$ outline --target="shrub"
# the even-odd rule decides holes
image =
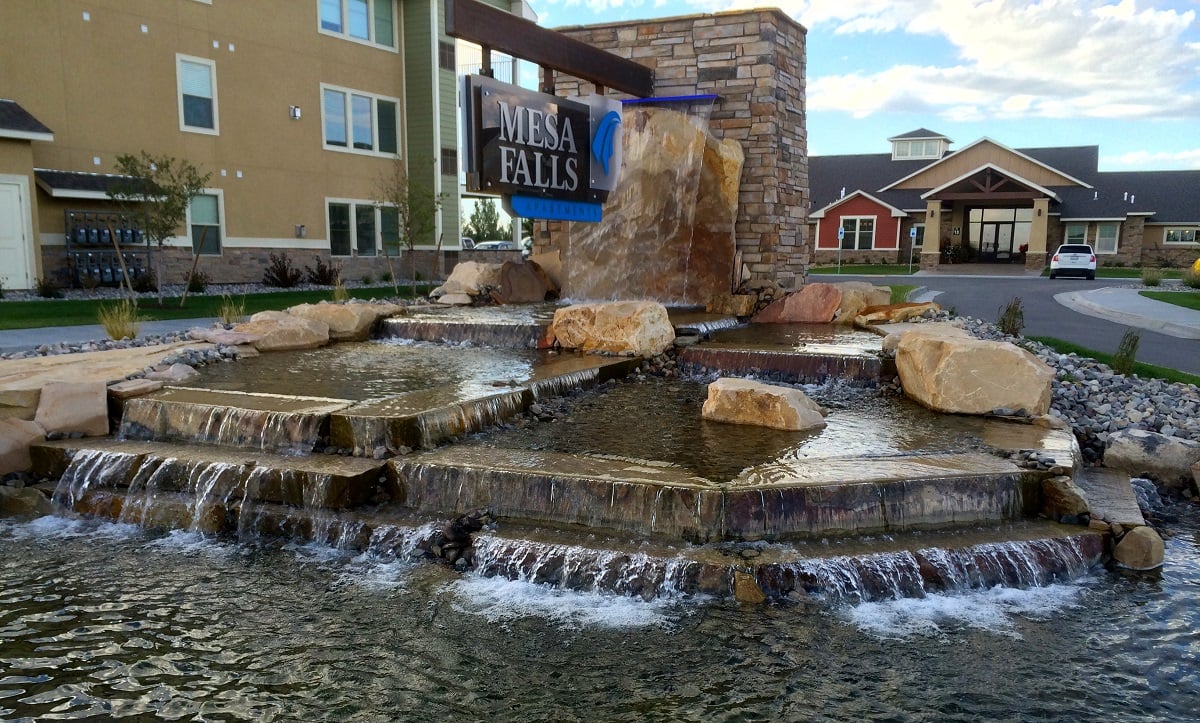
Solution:
[[[53,299],[62,298],[63,296],[61,289],[58,284],[51,279],[45,278],[39,278],[35,280],[35,286],[37,294],[42,298]]]
[[[1182,283],[1187,286],[1194,289],[1200,289],[1200,271],[1188,269],[1181,274]]]
[[[112,340],[133,339],[137,336],[139,325],[136,303],[130,299],[124,299],[110,304],[102,304],[98,311],[98,319],[107,334]]]
[[[1024,325],[1024,318],[1022,305],[1022,301],[1020,297],[1014,297],[1007,305],[1000,310],[1000,315],[997,322],[997,326],[1002,332],[1011,336],[1020,336],[1022,330]]]
[[[187,279],[187,291],[190,293],[204,293],[210,280],[209,275],[203,271],[198,270]]]
[[[373,285],[374,281],[373,277],[369,274],[366,274],[361,277],[360,282],[363,286],[368,286]]]
[[[135,293],[147,293],[157,291],[157,285],[153,276],[148,273],[143,273],[138,275],[131,280],[131,285]]]
[[[293,288],[301,282],[302,272],[294,266],[290,258],[283,252],[277,255],[272,252],[269,256],[270,261],[263,275],[263,283],[269,286],[284,288]]]
[[[81,275],[79,282],[80,287],[85,290],[90,291],[94,290],[100,286],[100,279],[90,275]]]
[[[1141,270],[1141,281],[1145,286],[1156,287],[1161,284],[1163,277],[1163,272],[1161,269],[1148,267]]]
[[[223,294],[222,299],[217,312],[218,317],[223,324],[229,325],[240,323],[245,318],[245,297],[235,301],[232,297],[227,294]]]
[[[380,281],[384,283],[391,283],[393,280],[392,272],[388,271],[384,271],[380,276]]]
[[[308,282],[319,285],[333,286],[340,282],[341,276],[341,272],[340,265],[335,263],[327,263],[319,256],[315,256],[315,267],[304,266]]]
[[[333,287],[332,300],[337,303],[343,303],[349,300],[350,295],[341,278],[339,277]]]
[[[1131,329],[1125,332],[1113,357],[1112,366],[1116,372],[1127,375],[1132,373],[1140,340],[1140,333]]]
[[[4,299],[4,293],[3,286],[2,282],[0,282],[0,299]]]

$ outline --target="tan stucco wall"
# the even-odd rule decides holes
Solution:
[[[948,157],[937,164],[896,185],[897,189],[925,189],[936,188],[955,180],[989,163],[1033,183],[1043,186],[1080,185],[1065,176],[1037,163],[994,144],[985,141]]]

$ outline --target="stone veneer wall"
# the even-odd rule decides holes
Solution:
[[[742,280],[777,282],[786,288],[798,287],[807,273],[811,248],[805,219],[809,193],[805,103],[805,64],[806,30],[778,9],[761,9],[641,21],[557,28],[559,32],[654,69],[655,92],[658,97],[706,94],[720,95],[713,108],[709,126],[714,137],[737,139],[745,151],[736,228],[736,246],[742,265]],[[567,224],[550,221],[535,238],[535,253],[555,249]],[[556,95],[594,94],[593,84],[560,74],[556,79]]]

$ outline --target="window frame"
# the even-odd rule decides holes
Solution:
[[[322,143],[323,150],[386,158],[400,158],[400,150],[403,146],[402,131],[403,124],[402,113],[403,106],[398,98],[324,83],[320,83]],[[372,130],[372,149],[355,148],[354,134],[353,101],[355,97],[368,99],[370,103],[370,115]],[[345,122],[346,144],[342,145],[330,142],[327,127],[329,112],[327,97],[329,93],[342,94],[342,116]],[[380,151],[380,116],[379,105],[380,101],[392,104],[394,110],[395,138],[395,151]]]
[[[1097,222],[1095,225],[1095,232],[1093,238],[1093,242],[1090,244],[1095,254],[1100,255],[1114,255],[1119,252],[1120,234],[1120,228],[1121,224],[1118,222]],[[1113,244],[1111,250],[1102,248],[1100,242],[1102,230],[1109,227],[1115,228],[1115,232],[1112,240]]]
[[[1064,225],[1062,244],[1089,244],[1088,237],[1089,224],[1085,223],[1068,223]],[[1076,237],[1071,236],[1071,228],[1082,228],[1082,233]]]
[[[875,250],[876,235],[878,228],[878,217],[873,215],[840,216],[839,223],[839,228],[846,228],[846,221],[854,221],[854,230],[853,234],[847,229],[845,237],[839,244],[839,248],[843,251],[870,251]],[[861,232],[861,223],[864,219],[871,221],[870,246],[866,248],[859,246]],[[854,245],[848,247],[844,245],[846,239],[852,239]]]
[[[193,238],[192,199],[188,202],[185,215],[185,222],[187,246],[192,249],[194,255],[211,256],[223,256],[224,248],[224,243],[227,237],[226,230],[226,221],[223,189],[217,188],[206,188],[194,195],[193,199],[197,196],[214,196],[217,201],[217,208],[218,222],[216,226],[218,233],[218,251],[214,253],[202,253],[196,246],[196,239]]]
[[[384,208],[396,208],[389,204],[381,204],[374,200],[336,197],[325,197],[325,216],[327,249],[331,258],[341,259],[360,258],[373,258],[381,255],[384,247],[383,223],[382,212]],[[332,247],[331,208],[334,204],[348,207],[350,211],[349,226],[350,235],[349,242],[350,254],[335,254]],[[358,208],[370,207],[372,211],[372,220],[374,232],[373,253],[369,255],[360,253],[361,245],[358,235]]]
[[[1200,243],[1200,227],[1194,226],[1172,226],[1164,229],[1163,234],[1163,246],[1194,246]],[[1170,240],[1172,233],[1178,234],[1181,240],[1175,241]],[[1192,241],[1183,240],[1183,235],[1191,233]]]
[[[322,0],[316,0],[316,18],[318,32],[323,35],[390,52],[399,53],[399,45],[401,16],[399,4],[393,0],[367,0],[367,14],[368,38],[364,39],[350,34],[349,25],[350,16],[348,0],[335,0],[340,10],[340,30],[332,30],[324,27],[322,12]],[[376,5],[383,1],[390,5],[392,14],[391,29],[392,35],[388,42],[379,42],[376,35]]]
[[[218,89],[218,83],[215,60],[177,53],[176,58],[177,103],[180,131],[208,135],[220,135]],[[208,67],[211,86],[212,120],[214,125],[210,128],[201,126],[193,126],[186,123],[183,86],[183,67],[185,62],[195,65],[202,65]]]

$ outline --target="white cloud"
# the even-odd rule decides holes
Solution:
[[[881,70],[808,78],[809,110],[845,110],[857,117],[909,108],[921,108],[950,120],[1042,118],[1200,118],[1200,43],[1188,39],[1197,35],[1196,10],[1174,10],[1162,2],[1083,0],[979,0],[969,3],[958,0],[783,0],[781,7],[812,31],[840,34],[893,32],[939,37],[955,48],[956,60],[945,67],[906,65]],[[744,7],[760,4],[754,0],[730,0],[729,6]]]
[[[1101,159],[1101,166],[1113,170],[1153,168],[1160,170],[1200,170],[1200,148],[1174,152],[1157,152],[1137,151]]]

